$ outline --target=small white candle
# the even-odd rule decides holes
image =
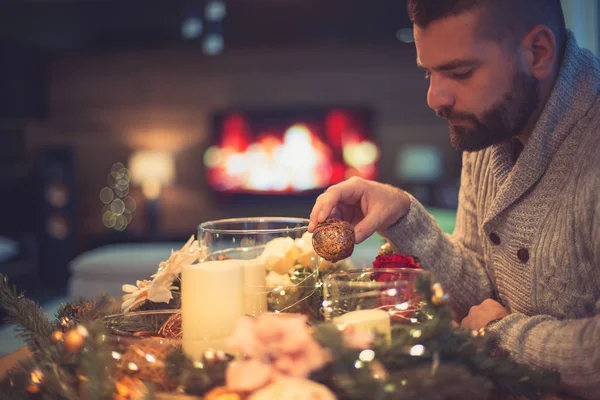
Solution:
[[[253,259],[251,260],[240,260],[240,262],[244,267],[244,314],[252,316],[258,316],[267,311],[267,300],[266,277],[266,267],[264,261],[259,259]]]
[[[197,264],[183,266],[181,287],[182,295],[182,321],[183,351],[191,359],[199,362],[207,349],[224,350],[224,340],[232,334],[238,321],[244,314],[244,269],[239,260],[224,260],[220,261],[209,261]]]
[[[344,329],[350,325],[354,326],[357,330],[369,331],[375,335],[380,334],[384,336],[385,340],[388,345],[391,343],[391,321],[389,313],[383,310],[372,309],[368,310],[360,310],[349,312],[333,319],[333,323],[340,329]]]

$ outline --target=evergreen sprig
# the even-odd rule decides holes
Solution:
[[[42,308],[34,301],[25,297],[22,293],[18,293],[16,287],[10,285],[6,276],[0,274],[0,306],[6,313],[5,321],[16,326],[19,337],[23,338],[29,346],[32,351],[39,351],[52,345],[51,339],[51,335],[54,330],[53,325],[44,313]]]
[[[85,346],[79,355],[81,368],[81,374],[85,377],[82,381],[82,389],[83,397],[87,400],[111,400],[114,396],[116,380],[114,370],[114,361],[111,357],[111,350],[106,341],[107,333],[102,320],[96,320],[86,325],[87,336]]]

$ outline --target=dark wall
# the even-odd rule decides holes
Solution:
[[[210,117],[213,110],[236,106],[272,106],[362,104],[370,105],[375,111],[377,139],[382,149],[381,181],[397,183],[396,164],[397,150],[406,144],[423,143],[439,147],[444,155],[447,173],[454,176],[459,168],[459,156],[449,147],[446,127],[426,106],[427,83],[415,65],[415,50],[405,47],[330,47],[289,50],[260,50],[230,51],[216,57],[204,57],[198,50],[172,49],[65,56],[58,58],[50,66],[49,97],[49,119],[29,124],[28,134],[31,150],[51,144],[67,144],[74,147],[80,231],[83,235],[106,232],[102,224],[99,193],[114,162],[126,162],[132,151],[139,149],[157,149],[172,152],[176,159],[176,183],[165,189],[162,200],[162,225],[166,232],[192,234],[198,222],[226,216],[271,214],[306,216],[310,212],[311,201],[270,201],[228,203],[214,197],[206,184],[201,156],[207,144]],[[143,231],[143,199],[135,189],[132,193],[138,201],[138,214],[128,229]]]

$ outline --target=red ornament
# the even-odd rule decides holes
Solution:
[[[392,254],[391,256],[385,255],[378,255],[373,262],[373,267],[376,269],[394,269],[399,268],[416,269],[420,269],[420,264],[416,258],[400,254]],[[383,272],[385,273],[374,273],[374,279],[378,282],[386,282],[398,280],[404,280],[408,278],[403,272],[397,273]]]
[[[373,262],[373,268],[420,268],[420,263],[413,257],[408,256],[400,254],[392,254],[391,256],[383,255],[378,255]]]

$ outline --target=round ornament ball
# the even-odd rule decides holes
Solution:
[[[81,332],[76,329],[70,329],[64,336],[64,345],[66,350],[72,353],[77,353],[81,351],[84,346],[85,342],[85,337]]]
[[[319,256],[328,261],[334,263],[350,257],[353,252],[355,241],[354,227],[349,223],[342,220],[330,218],[317,225],[313,233],[312,240],[313,247],[315,251]]]

